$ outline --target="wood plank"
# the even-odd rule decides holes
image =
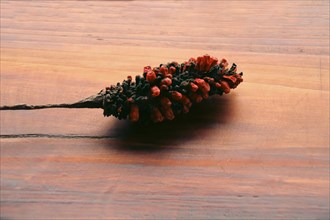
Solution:
[[[151,143],[153,149],[148,148],[147,143],[138,143],[142,138],[149,139],[150,135],[141,133],[132,142],[126,139],[113,138],[103,139],[78,139],[38,138],[2,139],[3,144],[1,165],[3,174],[9,179],[2,184],[3,209],[4,213],[10,213],[15,218],[21,218],[22,214],[14,210],[20,210],[27,216],[33,218],[38,210],[38,219],[56,215],[61,218],[79,218],[83,209],[89,210],[84,217],[95,218],[166,218],[169,214],[174,218],[184,218],[190,215],[195,218],[225,218],[247,217],[260,218],[270,215],[274,218],[296,218],[300,216],[307,218],[320,217],[327,217],[328,201],[328,165],[327,148],[284,147],[270,146],[261,148],[258,144],[236,148],[221,143],[205,144],[207,137],[188,140],[184,145],[181,139],[169,136],[165,145],[156,147]],[[143,148],[134,149],[134,145],[139,145]],[[55,210],[62,210],[57,215]],[[38,206],[43,207],[40,211]]]
[[[212,98],[192,108],[191,112],[167,123],[143,126],[111,118],[104,118],[100,109],[52,109],[33,111],[0,111],[0,178],[0,219],[253,219],[329,219],[329,14],[329,1],[323,1],[135,1],[3,1],[1,3],[1,61],[1,106],[22,103],[36,104],[73,102],[94,94],[109,85],[123,80],[128,75],[140,74],[145,65],[155,66],[174,60],[181,62],[206,53],[237,63],[239,70],[244,72],[244,83],[227,95]]]

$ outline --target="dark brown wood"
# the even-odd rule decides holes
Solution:
[[[173,60],[181,62],[205,53],[237,63],[239,71],[244,71],[244,82],[229,94],[208,100],[192,109],[191,113],[183,116],[170,123],[145,126],[102,116],[102,109],[49,109],[30,111],[0,111],[1,121],[1,199],[0,210],[2,219],[267,219],[329,219],[329,1],[75,1],[1,1],[1,105],[12,105],[22,103],[37,105],[49,103],[71,103],[97,93],[102,89],[131,75],[141,74],[142,68],[147,65],[155,66]]]

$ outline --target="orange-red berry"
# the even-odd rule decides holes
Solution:
[[[173,66],[171,66],[169,70],[169,74],[171,74],[171,75],[175,73],[176,72],[176,68]]]
[[[160,111],[157,107],[153,107],[151,114],[151,117],[152,121],[158,123],[156,122],[161,122],[165,119],[164,118],[161,112]]]
[[[167,68],[163,65],[160,69],[160,73],[162,73],[165,77],[168,73],[168,68]]]
[[[175,101],[180,101],[182,98],[182,94],[181,93],[176,91],[172,91],[171,94],[172,99]]]
[[[145,66],[143,70],[144,73],[148,73],[147,72],[151,71],[151,67],[149,66]]]
[[[161,104],[163,107],[167,107],[166,108],[171,106],[172,104],[172,102],[166,97],[162,97],[161,100]]]
[[[160,95],[160,90],[157,86],[153,86],[151,89],[151,93],[152,97],[156,97]]]
[[[190,97],[192,101],[196,103],[200,103],[203,99],[204,98],[200,95],[196,93],[193,93],[193,95],[192,93]]]
[[[171,108],[168,108],[162,107],[161,110],[164,116],[167,120],[173,120],[175,117],[173,112]]]
[[[150,71],[148,72],[147,72],[146,76],[146,80],[151,83],[155,81],[156,77],[156,75],[154,71]]]
[[[192,92],[196,92],[198,90],[198,86],[194,83],[191,82],[189,85],[190,85],[190,89]]]
[[[131,104],[130,119],[132,122],[137,122],[139,119],[139,107],[137,105],[133,104],[132,106]]]
[[[165,85],[170,86],[172,84],[172,80],[168,77],[166,77],[161,81],[161,85]]]
[[[223,90],[226,94],[230,92],[230,88],[229,84],[225,81],[221,81],[220,83]]]

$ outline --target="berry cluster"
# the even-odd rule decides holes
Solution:
[[[177,114],[188,113],[193,103],[198,103],[212,95],[218,94],[229,93],[231,89],[235,88],[243,81],[242,77],[243,73],[236,73],[237,69],[236,64],[232,64],[231,68],[228,68],[229,64],[225,58],[220,61],[216,58],[206,55],[196,58],[190,58],[189,61],[179,64],[176,62],[171,62],[166,64],[162,64],[158,67],[152,68],[149,66],[144,67],[143,76],[135,76],[135,83],[130,75],[121,83],[106,88],[103,101],[104,116],[108,116],[112,115],[120,119],[125,119],[129,117],[131,121],[135,122],[140,121],[146,121],[161,122],[165,120],[173,120]]]

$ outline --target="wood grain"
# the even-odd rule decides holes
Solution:
[[[122,80],[128,75],[140,74],[144,65],[154,66],[174,60],[181,62],[205,53],[237,63],[240,71],[244,72],[244,83],[228,95],[212,98],[193,108],[191,113],[172,122],[159,125],[140,126],[112,118],[103,118],[101,110],[64,109],[29,111],[1,111],[1,118],[1,218],[6,219],[269,219],[329,219],[329,1],[111,1],[5,1],[1,2],[1,105],[24,103],[35,104],[73,102],[96,93],[106,86]]]

